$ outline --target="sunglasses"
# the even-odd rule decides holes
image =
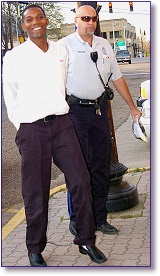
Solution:
[[[98,18],[97,16],[89,17],[91,16],[84,16],[80,17],[75,17],[77,18],[81,18],[82,21],[87,22],[88,22],[92,19],[93,22],[97,22]]]

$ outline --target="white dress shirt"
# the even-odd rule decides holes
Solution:
[[[48,41],[48,51],[44,52],[35,44],[29,39],[27,41],[7,52],[3,61],[3,87],[4,99],[6,104],[8,116],[10,120],[18,130],[20,123],[31,123],[37,120],[52,114],[59,115],[68,113],[69,107],[65,99],[66,72],[68,61],[68,55],[66,49],[62,46],[55,42]]]
[[[119,68],[112,49],[109,43],[106,39],[93,35],[92,48],[87,42],[83,41],[78,32],[76,32],[63,38],[57,42],[64,45],[67,49],[69,53],[69,60],[67,78],[67,82],[66,86],[68,95],[73,95],[79,98],[84,99],[92,99],[94,100],[100,96],[104,92],[104,88],[99,78],[95,63],[92,61],[90,56],[91,52],[97,51],[98,55],[97,66],[100,73],[105,84],[106,84],[111,73],[113,73],[112,80],[116,80],[123,76],[122,75]]]

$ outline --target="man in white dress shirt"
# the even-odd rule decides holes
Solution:
[[[49,194],[51,175],[51,163],[53,158],[54,162],[61,170],[65,175],[68,180],[67,188],[72,196],[73,202],[73,208],[76,215],[76,228],[77,234],[73,242],[78,245],[80,253],[84,254],[88,254],[92,261],[99,263],[106,262],[106,257],[95,245],[95,226],[92,208],[92,199],[90,187],[90,178],[73,125],[68,115],[69,107],[65,99],[65,87],[68,56],[65,48],[57,43],[47,40],[46,35],[46,29],[48,21],[42,8],[33,4],[24,9],[22,17],[22,29],[28,33],[27,41],[11,50],[7,52],[4,58],[3,71],[3,91],[9,119],[13,123],[17,130],[16,143],[22,158],[22,192],[25,208],[27,225],[26,232],[26,245],[31,266],[47,266],[46,262],[43,258],[41,254],[45,247],[47,242],[48,208]]]

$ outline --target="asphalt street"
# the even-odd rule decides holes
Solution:
[[[12,124],[8,120],[5,106],[2,93],[2,211],[5,211],[13,206],[14,206],[14,209],[19,209],[23,202],[21,194],[21,162],[19,153],[15,143],[16,130]],[[138,59],[133,59],[132,64],[119,64],[120,68],[129,87],[132,96],[135,103],[139,95],[140,87],[140,83],[150,78],[150,63],[149,58],[136,58]],[[130,111],[126,103],[124,102],[115,90],[115,95],[114,99],[111,103],[112,109],[112,113],[114,125],[115,130],[125,122],[129,117]],[[52,187],[59,185],[59,181],[56,181],[57,177],[61,179],[62,173],[53,163],[52,170]]]

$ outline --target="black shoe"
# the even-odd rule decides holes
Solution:
[[[41,254],[29,253],[28,251],[28,255],[30,262],[31,266],[38,267],[47,266],[47,264],[43,258]]]
[[[90,258],[93,262],[95,262],[99,264],[107,261],[107,258],[105,256],[95,245],[91,246],[85,246],[81,245],[83,246],[79,246],[79,251],[80,253],[85,255],[88,254]]]
[[[77,231],[76,233],[75,222],[74,221],[70,221],[69,228],[70,232],[74,235],[76,235]]]
[[[117,234],[118,233],[118,229],[113,226],[107,222],[106,223],[99,226],[97,226],[97,231],[100,231],[104,233],[105,234]]]

